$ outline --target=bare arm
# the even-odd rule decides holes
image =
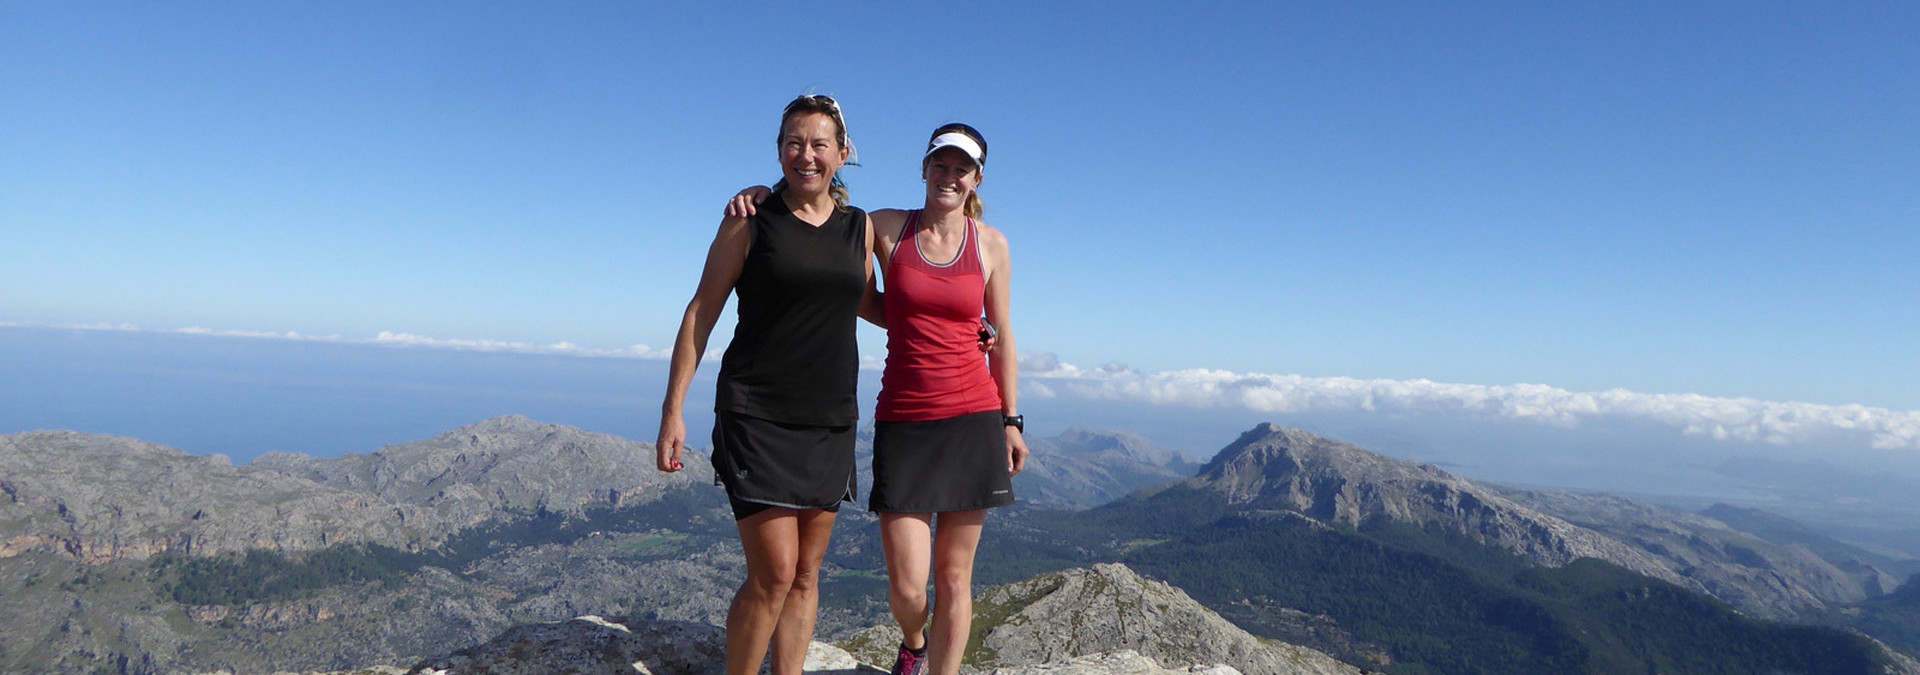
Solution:
[[[874,253],[876,249],[876,235],[873,217],[870,213],[867,219],[866,238],[866,289],[861,301],[858,313],[859,317],[884,330],[887,326],[883,296],[877,285],[877,271],[874,266]]]
[[[675,341],[670,364],[669,377],[656,444],[657,468],[665,473],[681,470],[686,436],[683,405],[694,375],[711,333],[742,271],[750,244],[750,232],[745,217],[729,217],[723,221],[709,250],[699,285],[684,313]]]
[[[755,185],[743,189],[728,201],[723,213],[728,218],[754,216],[757,210],[756,206],[761,203],[772,194],[772,189],[765,186]]]
[[[1010,261],[1006,237],[996,230],[981,224],[981,242],[985,247],[987,269],[985,308],[987,319],[998,329],[998,336],[988,354],[990,371],[999,388],[1003,416],[1018,415],[1018,364],[1015,335],[1010,312]],[[1010,477],[1021,472],[1030,454],[1021,431],[1009,426],[1005,428],[1008,447],[1008,469]]]
[[[860,317],[883,329],[887,328],[884,303],[884,292],[878,289],[877,282],[884,281],[884,273],[889,267],[894,247],[905,224],[906,212],[896,209],[883,209],[869,213],[870,239],[869,259],[876,266],[869,276],[868,294],[863,297]]]

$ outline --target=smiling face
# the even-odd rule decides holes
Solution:
[[[977,166],[967,154],[957,148],[947,147],[937,151],[927,159],[923,166],[923,176],[927,185],[927,206],[937,206],[948,209],[961,209],[966,203],[967,197],[978,188],[982,175]]]
[[[830,115],[818,113],[804,113],[789,118],[782,130],[779,149],[779,155],[783,173],[789,187],[801,193],[816,194],[827,191],[836,172],[848,159],[850,149],[841,143],[838,124]]]

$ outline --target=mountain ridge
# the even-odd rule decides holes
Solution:
[[[0,437],[0,558],[36,550],[91,564],[168,554],[201,556],[261,549],[285,552],[316,550],[343,543],[377,544],[410,551],[434,549],[459,532],[493,521],[546,511],[577,516],[591,509],[641,505],[671,490],[707,482],[712,477],[709,463],[691,460],[688,471],[665,475],[654,470],[651,445],[508,415],[452,430],[433,438],[332,458],[270,452],[239,468],[219,454],[202,456],[134,439],[66,431],[37,431]]]
[[[1437,524],[1545,566],[1560,566],[1582,557],[1595,558],[1714,597],[1761,616],[1787,618],[1821,612],[1834,605],[1858,601],[1892,589],[1896,578],[1861,561],[1843,568],[1795,545],[1777,546],[1702,515],[1673,511],[1614,496],[1511,489],[1456,476],[1435,466],[1391,459],[1355,446],[1302,431],[1265,424],[1248,431],[1209,461],[1196,477],[1175,485],[1221,494],[1235,508],[1295,511],[1326,523],[1358,527],[1370,519],[1381,518],[1421,526]]]
[[[172,672],[179,649],[194,649],[196,663],[245,672],[284,665],[340,667],[340,652],[299,643],[300,638],[344,640],[357,662],[479,643],[511,626],[587,614],[712,623],[724,616],[726,594],[740,576],[737,543],[705,462],[689,461],[688,472],[661,477],[646,444],[511,416],[472,424],[421,440],[331,459],[276,454],[236,468],[219,456],[198,457],[146,442],[69,431],[0,436],[0,664],[55,654],[61,671],[78,673],[107,661],[128,672]],[[1506,621],[1498,639],[1574,639],[1594,619],[1569,605],[1538,602],[1522,587],[1477,585],[1487,572],[1445,567],[1461,541],[1484,547],[1519,563],[1495,570],[1540,588],[1581,587],[1610,611],[1635,611],[1618,593],[1651,593],[1671,607],[1710,608],[1708,594],[1744,604],[1753,615],[1876,606],[1891,632],[1911,623],[1911,587],[1875,603],[1844,605],[1846,584],[1869,596],[1868,572],[1830,565],[1803,548],[1785,552],[1702,514],[1675,514],[1605,495],[1514,491],[1272,424],[1257,426],[1202,464],[1196,475],[1136,490],[1108,506],[1068,515],[1027,504],[997,513],[983,545],[982,574],[1036,567],[1006,557],[1018,546],[1055,551],[1085,570],[989,603],[1001,618],[980,624],[1010,641],[1021,629],[1003,619],[1048,606],[1098,604],[1112,609],[1065,619],[1056,609],[1025,619],[1027,630],[1053,621],[1112,627],[1069,639],[1091,643],[1130,631],[1127,612],[1153,606],[1169,593],[1141,590],[1128,600],[1068,592],[1058,602],[1040,599],[1078,583],[1081,589],[1113,579],[1099,563],[1122,560],[1208,600],[1204,610],[1255,623],[1285,624],[1322,637],[1356,663],[1391,664],[1406,644],[1362,633],[1308,604],[1287,604],[1271,591],[1240,593],[1232,575],[1279,573],[1302,543],[1324,542],[1393,563],[1381,574],[1435,575],[1429,588],[1483,593],[1474,607],[1492,613],[1459,615],[1450,621]],[[839,532],[825,569],[821,630],[835,635],[884,615],[884,577],[869,533]],[[1059,455],[1113,458],[1118,466],[1165,459],[1118,433],[1082,430],[1059,437]],[[1627,551],[1683,581],[1669,592],[1664,580],[1587,552]],[[1321,566],[1291,572],[1300,585],[1356,570]],[[872,525],[864,512],[843,513],[842,530]],[[1050,519],[1097,527],[1078,533],[1047,529]],[[1383,587],[1374,578],[1340,587],[1362,594]],[[1135,652],[1160,664],[1181,660],[1155,650]],[[1031,582],[1061,567],[1000,578]],[[270,585],[328,575],[320,586]],[[1801,635],[1769,628],[1728,634]],[[52,624],[27,619],[50,607]]]

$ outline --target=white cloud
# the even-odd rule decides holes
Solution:
[[[1021,357],[1022,392],[1040,399],[1072,398],[1200,407],[1236,408],[1277,414],[1368,412],[1515,420],[1573,429],[1588,420],[1627,419],[1650,421],[1676,429],[1689,436],[1725,441],[1794,445],[1850,440],[1875,449],[1920,451],[1920,411],[1901,411],[1857,405],[1839,406],[1685,394],[1650,394],[1618,389],[1600,392],[1576,392],[1538,384],[1482,385],[1399,380],[1245,373],[1208,369],[1191,369],[1145,374],[1117,362],[1089,369],[1062,362],[1049,352],[1031,352]],[[671,350],[638,345],[620,349],[592,349],[565,342],[546,344],[493,340],[447,339],[384,331],[370,339],[269,331],[215,330],[197,326],[162,332],[182,334],[495,352],[661,360],[671,359]],[[103,323],[53,326],[9,321],[0,326],[112,331],[144,331],[136,325]],[[861,369],[878,370],[885,366],[883,357],[861,356]],[[702,366],[716,366],[722,354],[715,348],[702,358]]]
[[[564,341],[545,345],[533,343],[480,339],[443,339],[404,333],[382,331],[369,343],[391,346],[418,347],[471,351],[561,355],[606,358],[631,358],[657,360],[671,359],[671,349],[657,349],[641,344],[619,349],[598,349],[586,348]]]
[[[1060,362],[1053,354],[1035,353],[1022,358],[1022,379],[1038,395],[1199,407],[1232,407],[1279,414],[1326,412],[1371,412],[1444,415],[1486,419],[1510,419],[1570,428],[1590,419],[1629,418],[1658,422],[1694,437],[1785,445],[1854,439],[1881,450],[1920,450],[1920,411],[1900,411],[1856,405],[1838,406],[1684,394],[1648,394],[1619,389],[1600,392],[1575,392],[1539,384],[1479,385],[1412,380],[1321,378],[1194,369],[1144,374],[1114,363],[1090,370]]]
[[[643,344],[619,349],[597,349],[581,347],[569,342],[546,344],[494,340],[444,339],[411,334],[382,331],[370,339],[347,338],[339,335],[309,335],[294,331],[218,330],[197,326],[192,326],[168,331],[150,331],[190,335],[354,344],[368,344],[395,347],[413,347],[470,351],[562,355],[603,358],[630,358],[656,360],[671,359],[671,349],[656,349]],[[148,332],[132,324],[74,324],[49,326],[27,323],[5,323],[0,326],[17,327],[42,327],[72,330],[86,330]],[[718,350],[710,350],[702,361],[716,361],[721,354]]]
[[[244,330],[214,330],[196,326],[175,330],[176,333],[225,337],[239,337],[292,340],[299,341],[344,342],[350,341],[338,335],[327,335],[321,336],[305,335],[294,331],[280,332]]]

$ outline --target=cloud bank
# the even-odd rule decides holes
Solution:
[[[1722,441],[1790,445],[1838,444],[1892,451],[1920,451],[1920,411],[1901,411],[1857,405],[1830,405],[1684,394],[1649,394],[1620,389],[1597,392],[1576,392],[1539,384],[1485,385],[1399,380],[1242,373],[1211,369],[1188,369],[1146,374],[1117,363],[1087,369],[1063,362],[1052,353],[1032,352],[1021,357],[1022,394],[1038,398],[1068,398],[1204,408],[1236,408],[1273,414],[1370,413],[1443,416],[1460,419],[1512,420],[1565,428],[1614,420],[1648,421],[1673,428],[1688,436]],[[620,349],[591,349],[564,342],[546,344],[493,340],[446,339],[384,331],[371,338],[262,331],[216,330],[199,327],[150,331],[131,324],[43,325],[0,321],[0,326],[167,333],[488,352],[663,360],[671,358],[671,350],[638,345]],[[877,371],[885,365],[882,357],[862,356],[861,369]],[[703,360],[703,367],[717,366],[720,351],[712,349]]]
[[[88,324],[46,325],[16,322],[0,322],[0,327],[49,328],[57,329],[159,333],[349,344],[365,344],[395,347],[408,347],[503,353],[558,355],[600,358],[629,358],[655,360],[671,359],[671,349],[657,349],[641,344],[619,349],[598,349],[581,347],[569,342],[548,344],[482,339],[442,339],[412,334],[382,331],[372,338],[349,338],[338,335],[313,335],[290,331],[282,332],[247,330],[218,330],[195,326],[169,330],[151,330],[129,323],[114,324],[104,323]],[[703,361],[717,359],[719,352],[710,350]]]
[[[374,339],[365,342],[382,345],[437,348],[470,351],[568,355],[572,356],[664,360],[671,358],[671,349],[655,349],[643,344],[620,349],[599,349],[583,348],[568,342],[562,342],[545,345],[530,343],[492,340],[442,339],[409,334],[382,331]]]
[[[1238,373],[1204,368],[1144,374],[1118,364],[1088,369],[1061,362],[1054,354],[1034,353],[1022,357],[1022,392],[1039,397],[1063,397],[1210,408],[1231,407],[1278,414],[1341,412],[1369,412],[1525,421],[1564,428],[1578,427],[1582,422],[1626,418],[1651,421],[1671,427],[1689,436],[1729,441],[1792,445],[1844,442],[1884,450],[1920,450],[1920,411],[1900,411],[1856,405],[1838,406],[1684,394],[1650,394],[1618,389],[1600,392],[1575,392],[1538,384],[1481,385],[1399,380]]]

